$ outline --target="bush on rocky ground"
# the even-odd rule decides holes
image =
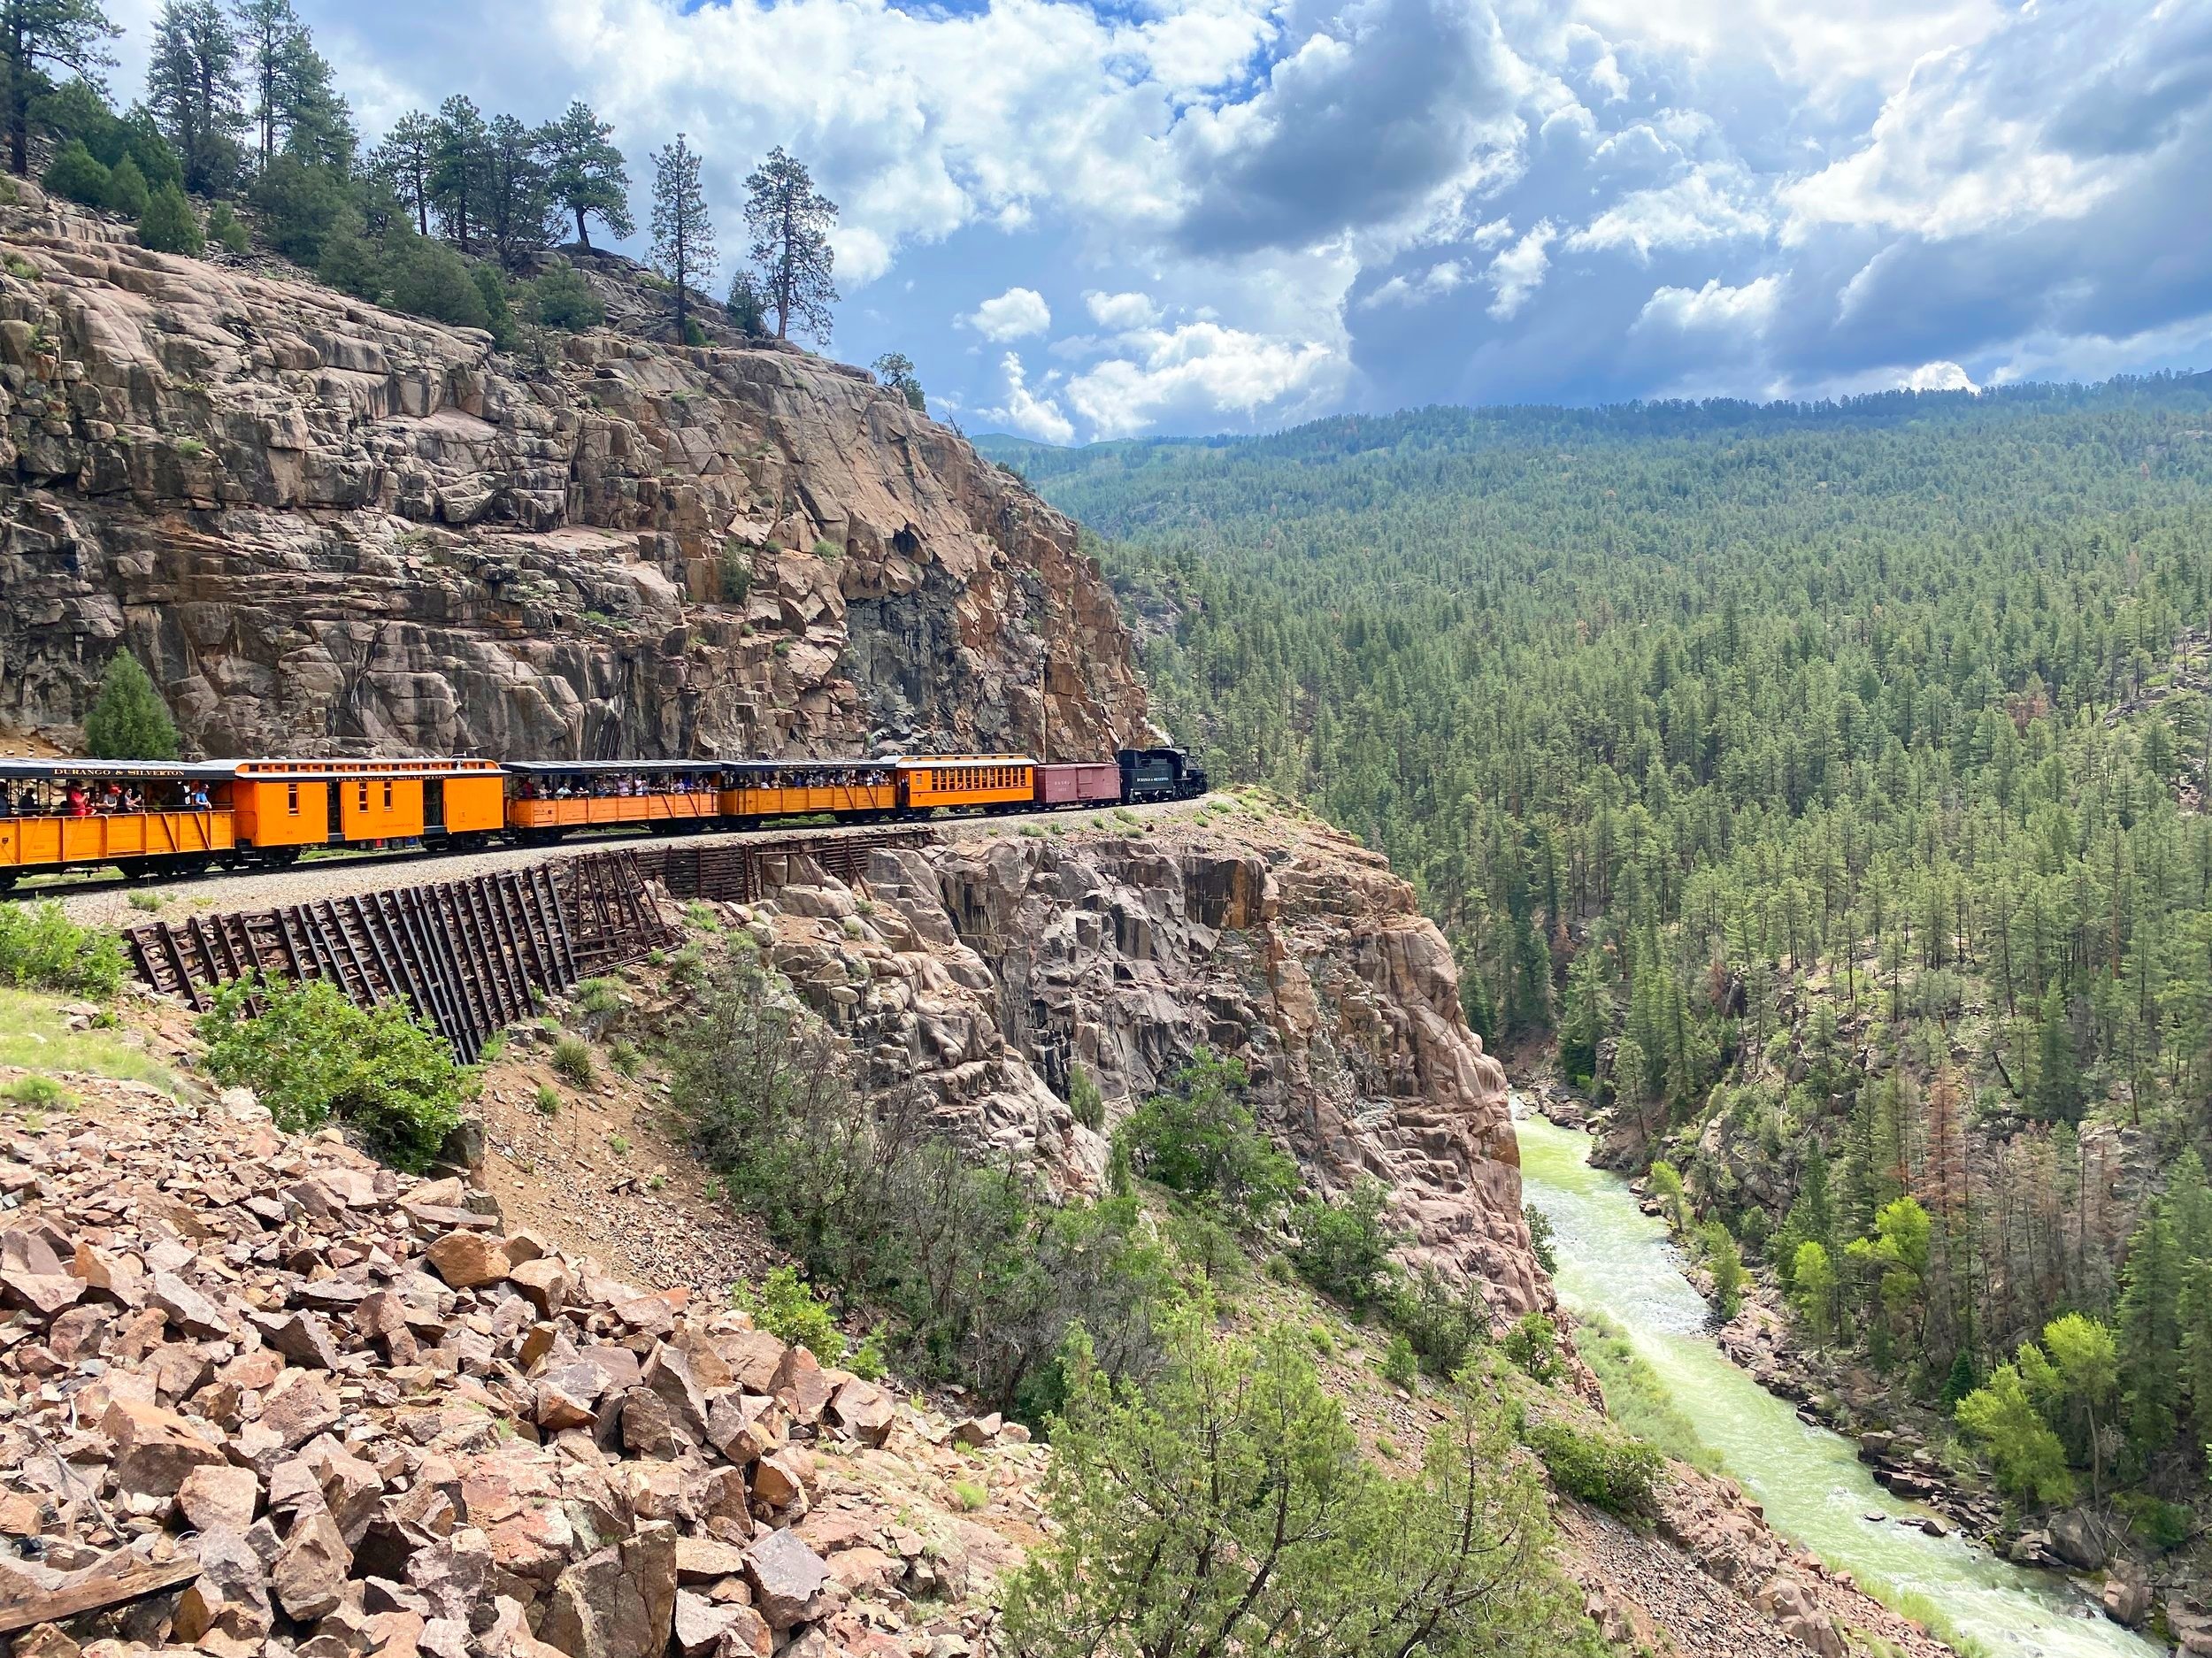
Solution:
[[[1171,1252],[1153,1237],[1134,1199],[1047,1203],[1029,1172],[1005,1165],[979,1165],[933,1131],[918,1094],[872,1095],[848,1051],[751,953],[739,948],[716,965],[710,991],[670,1048],[671,1105],[695,1149],[736,1206],[756,1214],[817,1283],[833,1285],[853,1302],[887,1313],[902,1360],[921,1373],[962,1380],[994,1406],[1035,1418],[1059,1399],[1061,1346],[1076,1323],[1090,1331],[1097,1362],[1113,1376],[1141,1373],[1156,1351],[1156,1316],[1177,1293]]]
[[[58,903],[0,905],[0,982],[19,988],[45,990],[99,1000],[111,999],[119,990],[126,968],[120,943],[113,934],[80,927],[69,920]]]
[[[251,1087],[281,1127],[295,1132],[312,1130],[334,1117],[359,1135],[376,1155],[403,1170],[425,1169],[459,1121],[464,1077],[445,1041],[416,1021],[403,1002],[388,1002],[369,1011],[356,1008],[326,981],[267,985],[250,978],[222,987],[199,1024],[208,1071],[222,1084]]]
[[[1585,1429],[1560,1421],[1537,1421],[1525,1424],[1521,1437],[1541,1457],[1559,1490],[1624,1517],[1647,1518],[1655,1512],[1657,1486],[1665,1469],[1665,1459],[1655,1447],[1603,1427]]]

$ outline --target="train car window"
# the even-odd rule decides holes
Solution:
[[[388,779],[383,784],[383,809],[388,812],[393,809],[393,783]]]
[[[299,785],[296,782],[288,784],[288,811],[289,815],[297,817],[300,810]]]
[[[369,808],[369,786],[365,779],[358,786],[358,810],[365,813]]]

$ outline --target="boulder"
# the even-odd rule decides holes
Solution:
[[[447,1285],[460,1290],[495,1283],[508,1277],[513,1267],[499,1239],[474,1230],[458,1229],[444,1233],[428,1246],[425,1253],[432,1267]]]
[[[671,1639],[678,1593],[674,1525],[665,1521],[648,1522],[620,1544],[596,1551],[566,1570],[557,1582],[538,1631],[538,1638],[572,1658],[659,1658]]]
[[[2082,1509],[2063,1510],[2050,1520],[2047,1528],[2051,1549],[2068,1565],[2080,1570],[2092,1571],[2102,1569],[2109,1556],[2102,1529],[2093,1516]]]
[[[278,1601],[288,1616],[298,1621],[318,1618],[336,1608],[343,1597],[353,1557],[334,1517],[319,1505],[296,1520],[271,1570],[270,1577]]]
[[[152,1404],[120,1397],[111,1401],[101,1420],[102,1430],[116,1447],[112,1473],[126,1496],[173,1498],[194,1469],[224,1466],[225,1452],[198,1431],[201,1426],[215,1432],[210,1424],[197,1424]]]
[[[252,1469],[220,1464],[204,1464],[192,1467],[178,1485],[177,1505],[189,1527],[204,1533],[219,1531],[244,1533],[254,1522],[261,1485]]]
[[[753,1605],[772,1630],[787,1630],[806,1618],[809,1605],[831,1578],[826,1564],[807,1545],[787,1531],[773,1531],[757,1540],[746,1551],[745,1577],[753,1592]]]

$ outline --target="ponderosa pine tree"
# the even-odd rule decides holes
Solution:
[[[389,186],[396,199],[413,214],[416,234],[426,237],[429,234],[429,215],[432,200],[432,177],[436,165],[437,126],[432,116],[416,110],[400,118],[371,157],[370,171]]]
[[[181,161],[186,189],[204,195],[227,193],[238,180],[240,157],[237,137],[248,127],[238,80],[242,54],[241,39],[218,0],[166,0],[157,24],[148,73],[148,104]]]
[[[121,760],[173,760],[179,755],[179,736],[172,717],[150,678],[134,655],[124,649],[111,657],[85,723],[86,745],[96,758]]]
[[[329,65],[313,45],[311,32],[300,22],[289,0],[243,0],[237,13],[257,165],[265,166],[280,148],[288,148],[305,160],[323,165],[349,165],[356,145],[350,117],[334,83]]]
[[[551,204],[548,171],[541,150],[541,137],[511,115],[502,114],[492,119],[487,134],[483,207],[480,218],[492,252],[503,270],[514,271],[526,255],[542,249],[549,242],[548,221]]]
[[[580,100],[572,102],[559,119],[541,129],[539,136],[548,172],[547,186],[554,204],[574,220],[579,245],[590,249],[588,219],[596,216],[614,238],[626,238],[635,233],[628,202],[629,182],[623,152],[612,143],[612,126],[599,119],[590,106]]]
[[[429,134],[429,167],[425,188],[429,203],[437,211],[444,235],[464,252],[472,251],[473,242],[481,229],[489,191],[490,132],[481,112],[470,98],[457,94],[442,102]]]
[[[0,0],[0,96],[4,96],[10,170],[18,177],[27,177],[32,104],[54,84],[49,70],[65,70],[97,88],[100,71],[116,61],[104,42],[119,33],[96,0]]]
[[[746,221],[752,237],[750,257],[762,276],[764,296],[775,314],[777,338],[787,339],[794,320],[824,346],[830,342],[833,323],[830,308],[841,298],[833,282],[834,252],[827,236],[838,216],[838,206],[816,189],[808,169],[778,145],[747,180]]]
[[[675,338],[678,343],[688,343],[691,326],[689,303],[692,284],[710,280],[719,262],[701,176],[701,158],[680,131],[672,144],[653,154],[656,173],[651,226],[655,267],[670,281],[673,291]]]

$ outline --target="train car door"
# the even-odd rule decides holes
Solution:
[[[431,777],[424,781],[424,818],[426,831],[442,832],[445,827],[444,793],[444,779]]]
[[[343,790],[346,786],[344,778],[334,778],[328,783],[326,792],[328,814],[327,838],[330,842],[341,844],[345,839]]]

